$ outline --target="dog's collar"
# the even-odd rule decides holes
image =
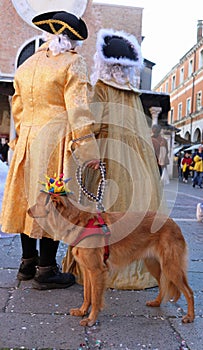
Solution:
[[[99,212],[96,218],[90,219],[84,229],[75,240],[75,241],[71,243],[71,246],[75,246],[81,242],[83,240],[88,237],[96,235],[103,235],[104,237],[105,242],[104,251],[104,261],[105,263],[109,256],[109,238],[111,233],[108,227],[105,223],[100,213]]]

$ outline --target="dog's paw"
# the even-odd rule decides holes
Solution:
[[[194,320],[194,316],[189,315],[185,315],[182,319],[182,323],[192,323]]]
[[[96,320],[91,320],[90,318],[86,318],[80,321],[80,325],[85,327],[86,326],[92,327],[96,322]]]
[[[146,306],[155,307],[159,307],[160,305],[160,301],[159,301],[155,299],[155,300],[148,301],[146,302]]]
[[[81,317],[85,315],[86,313],[82,310],[78,308],[73,308],[75,309],[70,309],[70,315],[73,316]]]

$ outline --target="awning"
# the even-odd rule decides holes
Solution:
[[[180,143],[178,144],[183,144],[190,145],[191,144],[189,140],[184,138],[177,134],[175,134],[175,142]]]
[[[191,151],[199,148],[199,146],[203,146],[203,144],[200,143],[200,144],[193,145],[188,148],[185,149],[185,151]]]
[[[154,92],[156,91],[146,90],[141,90],[141,93],[140,97],[144,110],[145,114],[151,117],[151,114],[149,110],[150,107],[160,107],[163,109],[162,110],[159,116],[159,121],[162,119],[167,120],[168,113],[170,110],[170,96],[169,94]]]
[[[176,146],[173,150],[173,153],[174,155],[182,151],[186,151],[184,150],[189,146],[191,145],[182,145],[177,147]]]

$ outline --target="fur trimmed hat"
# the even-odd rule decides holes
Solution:
[[[142,68],[143,60],[140,46],[137,40],[134,36],[123,31],[115,31],[112,29],[102,29],[98,32],[96,46],[99,58],[105,62],[111,64],[118,64],[126,66],[134,66],[137,68]]]
[[[43,30],[49,33],[57,35],[61,34],[65,34],[72,40],[84,40],[88,37],[88,32],[87,27],[85,23],[81,18],[77,18],[74,14],[63,11],[57,11],[53,12],[50,12],[41,14],[36,16],[32,19],[32,23],[42,30]]]

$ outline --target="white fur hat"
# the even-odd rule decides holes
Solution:
[[[126,66],[133,66],[139,69],[143,66],[143,60],[140,46],[137,40],[134,35],[129,34],[123,31],[116,31],[112,29],[101,29],[98,33],[97,38],[96,47],[99,58],[106,63],[113,64],[118,64]]]

